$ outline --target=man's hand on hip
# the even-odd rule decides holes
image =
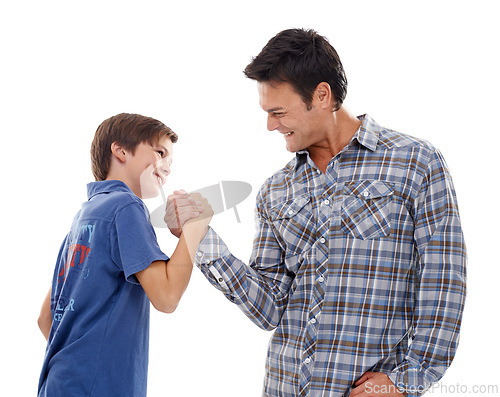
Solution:
[[[399,397],[404,396],[385,373],[375,372],[365,372],[355,383],[355,387],[350,394],[350,397],[370,397],[374,396]]]

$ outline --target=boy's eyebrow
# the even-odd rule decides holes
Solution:
[[[160,148],[164,150],[166,154],[169,154],[169,152],[166,147],[165,147],[162,145],[158,145]]]
[[[158,148],[162,149],[165,153],[165,154],[169,154],[169,153],[168,149],[164,146],[159,144],[159,143],[154,144],[154,146],[151,142],[151,146],[154,148]]]

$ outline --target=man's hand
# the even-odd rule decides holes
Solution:
[[[182,231],[180,240],[184,240],[187,245],[192,262],[194,262],[197,250],[200,243],[208,231],[208,226],[214,213],[212,208],[208,202],[208,200],[202,197],[201,193],[191,193],[191,198],[201,205],[200,213],[197,217],[189,219],[182,225]]]
[[[350,394],[351,397],[369,397],[374,396],[399,397],[404,396],[385,373],[375,372],[365,372],[355,383],[356,388],[354,388]]]
[[[181,234],[183,225],[189,220],[198,217],[204,209],[203,203],[196,199],[202,196],[191,196],[183,190],[179,191],[174,191],[172,195],[168,196],[167,201],[166,211],[164,219],[171,233],[175,236],[179,238]]]
[[[183,226],[187,226],[189,224],[195,224],[202,228],[207,228],[214,214],[213,210],[207,199],[203,197],[200,193],[190,193],[190,199],[195,201],[197,206],[196,208],[199,215],[187,219]]]

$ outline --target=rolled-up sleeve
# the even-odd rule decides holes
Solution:
[[[258,199],[256,214],[256,232],[249,266],[231,254],[228,247],[211,227],[197,249],[196,263],[206,278],[232,302],[238,305],[243,312],[256,324],[263,329],[271,330],[277,327],[287,303],[289,288],[294,276],[286,271],[282,250],[274,235],[274,231],[260,208]]]

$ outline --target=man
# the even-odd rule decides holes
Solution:
[[[260,327],[275,331],[269,344],[264,389],[265,396],[321,396],[420,395],[441,378],[455,355],[465,295],[465,248],[452,181],[441,154],[429,143],[382,127],[367,115],[354,117],[342,105],[346,93],[347,81],[338,55],[325,38],[310,30],[290,29],[275,35],[245,70],[246,76],[257,81],[260,105],[268,114],[267,129],[283,134],[287,150],[296,154],[295,158],[265,182],[257,196],[256,217],[257,230],[249,267],[234,257],[217,234],[211,228],[198,248],[197,263],[208,280]],[[180,209],[185,196],[177,195],[175,201]]]

